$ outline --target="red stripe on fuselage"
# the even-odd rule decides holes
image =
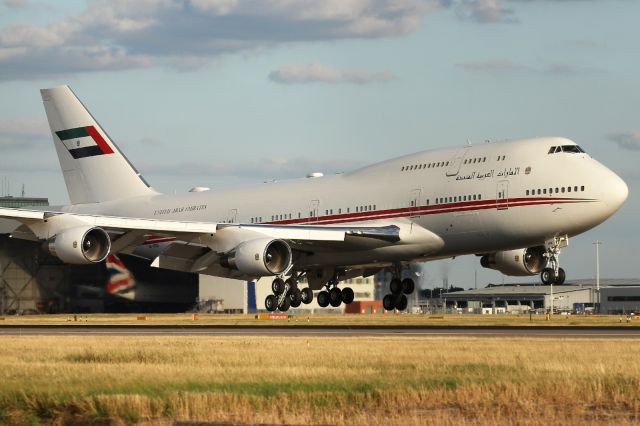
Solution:
[[[402,217],[408,217],[478,210],[497,209],[549,204],[570,204],[584,202],[591,202],[596,201],[591,199],[557,198],[550,198],[515,198],[509,199],[473,201],[438,204],[423,206],[391,209],[334,215],[330,215],[322,217],[294,219],[278,221],[266,222],[266,224],[276,224],[280,225],[293,224],[321,225],[367,221],[372,220]]]

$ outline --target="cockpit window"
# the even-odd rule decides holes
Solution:
[[[552,154],[561,152],[570,153],[584,153],[584,149],[583,151],[578,145],[565,145],[563,146],[554,146],[549,149],[548,154]]]
[[[572,153],[584,153],[584,151],[577,145],[566,145],[561,147],[563,152]]]

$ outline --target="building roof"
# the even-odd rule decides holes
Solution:
[[[495,298],[508,299],[542,299],[546,296],[551,294],[551,287],[540,285],[522,285],[518,286],[512,285],[507,285],[503,286],[496,286],[484,288],[449,293],[445,293],[442,297],[451,300],[455,299],[472,300],[480,300],[486,298],[497,299]],[[570,285],[566,285],[559,286],[553,286],[553,294],[559,294],[578,291],[582,291],[592,288],[588,286]]]

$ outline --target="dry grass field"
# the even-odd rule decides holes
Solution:
[[[315,337],[44,336],[4,336],[0,338],[0,424],[170,424],[174,421],[210,422],[241,424],[338,424],[361,425],[392,424],[438,425],[539,424],[637,424],[640,420],[640,341],[619,339],[529,339],[511,338],[395,337],[337,338]]]
[[[143,315],[144,320],[139,320],[137,314],[114,314],[62,315],[36,315],[0,317],[0,326],[9,325],[150,325],[234,325],[259,326],[333,325],[354,326],[381,325],[395,326],[400,325],[419,326],[423,325],[492,326],[640,326],[640,314],[628,324],[625,316],[615,315],[553,315],[549,321],[545,315],[473,315],[469,314],[459,315],[444,315],[400,314],[388,313],[375,315],[339,314],[325,314],[311,315],[295,314],[288,320],[257,320],[254,315],[200,314],[198,319],[194,321],[191,314],[153,314]]]

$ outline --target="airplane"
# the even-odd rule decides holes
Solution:
[[[0,216],[16,220],[22,224],[11,237],[43,242],[45,249],[66,263],[86,264],[104,261],[111,252],[147,256],[154,267],[245,280],[272,277],[272,293],[264,300],[267,311],[284,311],[312,301],[315,289],[320,307],[353,302],[353,290],[338,286],[343,279],[371,275],[384,269],[392,272],[388,293],[383,300],[385,310],[404,310],[416,285],[411,277],[402,277],[410,264],[467,255],[478,255],[482,266],[513,276],[540,275],[544,284],[563,284],[567,273],[560,267],[559,256],[571,237],[587,231],[611,217],[628,197],[628,187],[619,176],[584,152],[574,141],[560,137],[547,137],[429,150],[395,158],[345,173],[326,176],[315,172],[302,179],[269,182],[233,189],[207,190],[201,187],[183,194],[162,194],[149,185],[67,85],[40,90],[71,204],[45,210],[0,208]],[[298,282],[304,277],[310,286],[299,289]]]

